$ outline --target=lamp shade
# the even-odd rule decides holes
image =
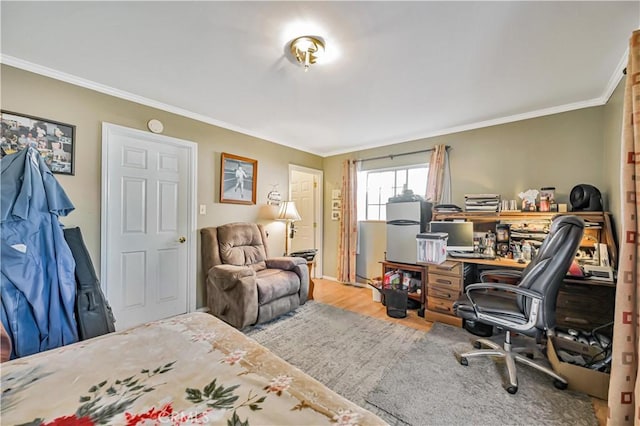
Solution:
[[[301,216],[299,214],[295,205],[295,202],[291,201],[284,201],[281,206],[277,218],[278,220],[297,221],[301,220]]]

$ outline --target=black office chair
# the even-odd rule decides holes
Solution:
[[[566,389],[567,381],[552,370],[532,361],[533,353],[530,349],[511,347],[511,332],[541,339],[546,334],[552,334],[555,326],[555,317],[556,301],[559,289],[579,246],[584,230],[584,221],[575,215],[558,216],[553,220],[549,234],[542,244],[535,257],[523,272],[518,285],[499,283],[479,283],[466,286],[464,295],[453,304],[454,312],[461,318],[503,328],[506,332],[503,347],[487,339],[482,338],[473,343],[476,350],[456,355],[462,365],[468,365],[468,358],[483,356],[497,356],[505,359],[509,380],[507,391],[513,395],[518,389],[515,361],[528,365],[553,377],[555,386],[560,389]],[[484,346],[491,349],[479,349]]]

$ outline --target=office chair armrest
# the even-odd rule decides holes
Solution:
[[[481,321],[489,322],[490,324],[501,325],[517,331],[525,331],[529,330],[535,326],[538,317],[541,313],[541,303],[543,299],[543,295],[538,292],[508,284],[498,283],[477,283],[466,286],[465,293],[471,304],[474,310],[476,317]],[[532,304],[529,316],[525,324],[519,324],[485,312],[478,307],[471,295],[472,292],[479,290],[497,290],[514,293],[528,298],[532,300]]]
[[[498,283],[476,283],[465,286],[465,292],[472,303],[473,303],[469,293],[476,290],[483,290],[492,289],[510,292],[518,294],[533,299],[542,300],[543,296],[539,293],[531,290],[508,284]]]
[[[494,276],[499,279],[506,278],[507,280],[516,281],[520,280],[522,276],[522,271],[518,270],[508,269],[495,269],[493,270],[487,270],[480,273],[480,281],[484,283],[491,281],[486,281],[486,278],[489,277]]]

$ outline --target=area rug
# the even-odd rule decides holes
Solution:
[[[268,323],[244,329],[243,332],[291,364],[299,368],[331,389],[357,404],[365,407],[365,397],[381,378],[386,369],[395,365],[397,359],[409,350],[413,343],[424,336],[425,332],[388,322],[313,301],[309,301],[295,311]]]
[[[515,395],[508,394],[503,387],[506,377],[504,362],[487,357],[470,359],[466,368],[457,362],[453,352],[463,352],[471,349],[474,336],[459,328],[436,323],[430,331],[388,369],[383,378],[366,398],[367,402],[407,424],[417,425],[598,425],[590,398],[585,394],[554,388],[551,378],[536,370],[519,365],[517,370],[519,389]]]

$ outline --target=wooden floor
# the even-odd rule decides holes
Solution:
[[[417,315],[417,310],[408,310],[406,318],[397,319],[387,316],[386,311],[386,307],[381,303],[373,301],[372,291],[371,287],[364,288],[343,284],[328,280],[318,279],[314,279],[314,299],[319,302],[327,304],[368,316],[400,324],[420,330],[428,331],[431,329],[432,323]]]
[[[378,302],[374,302],[371,287],[358,287],[339,283],[334,281],[321,279],[314,279],[314,299],[318,302],[327,304],[368,316],[404,325],[413,328],[426,331],[430,330],[434,324],[417,315],[417,310],[408,310],[406,318],[398,319],[387,316],[385,306]],[[595,398],[591,398],[598,421],[600,426],[606,425],[606,419],[608,407],[606,401]]]

